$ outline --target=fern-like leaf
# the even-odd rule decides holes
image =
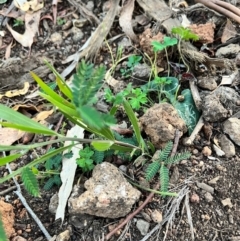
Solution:
[[[154,162],[153,162],[150,164],[149,165],[146,170],[145,176],[147,181],[151,180],[156,174],[159,170],[161,165],[160,162],[156,161]]]
[[[99,164],[103,162],[104,158],[104,152],[102,151],[98,151],[96,149],[92,158],[96,164]]]
[[[169,171],[167,167],[165,167],[162,163],[160,170],[160,178],[161,186],[160,191],[162,192],[166,192],[168,191],[169,181]]]
[[[169,141],[160,153],[159,156],[159,160],[161,161],[165,161],[168,157],[172,149],[173,145],[174,144],[170,141]]]
[[[1,213],[0,214],[0,241],[7,241],[8,240],[6,235],[5,230],[3,225]]]
[[[185,152],[183,153],[179,153],[172,157],[170,157],[165,160],[165,164],[175,164],[180,161],[186,159],[188,159],[191,155],[191,153],[189,152]]]
[[[55,183],[53,177],[52,177],[50,178],[46,181],[46,182],[43,187],[44,190],[48,191],[53,187]]]
[[[77,73],[74,75],[73,82],[73,101],[76,107],[80,107],[86,105],[92,104],[94,102],[94,98],[99,89],[100,89],[103,82],[104,77],[105,73],[105,69],[104,65],[99,67],[94,69],[94,68],[93,64],[89,64],[82,60],[77,69]]]
[[[40,194],[38,182],[36,177],[33,173],[30,168],[27,167],[23,169],[22,174],[22,179],[24,186],[29,193],[35,197],[40,197]]]

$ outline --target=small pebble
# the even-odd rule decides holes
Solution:
[[[204,194],[204,196],[207,202],[212,202],[213,200],[213,195],[212,197],[211,193],[207,192]]]
[[[206,156],[210,156],[212,153],[211,149],[207,146],[205,146],[202,151],[203,155]]]
[[[198,195],[196,194],[192,194],[190,198],[190,202],[195,203],[199,203],[200,199]]]

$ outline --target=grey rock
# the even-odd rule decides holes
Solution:
[[[228,110],[224,108],[224,107],[217,96],[213,95],[209,95],[204,98],[202,107],[203,113],[203,117],[206,121],[213,122],[214,122],[225,119],[227,117],[228,111]]]
[[[198,80],[198,86],[205,89],[209,90],[213,90],[217,88],[216,77],[212,77],[211,75],[211,77],[207,76],[208,77],[199,77]]]
[[[58,206],[59,200],[57,192],[56,194],[55,194],[51,197],[49,205],[49,209],[50,213],[55,214]]]
[[[145,236],[148,232],[150,225],[147,221],[140,219],[139,219],[136,224],[136,226],[142,235]]]
[[[223,57],[236,57],[237,53],[240,52],[240,48],[239,44],[229,44],[229,45],[222,47],[217,50],[215,55],[220,58]]]
[[[69,221],[75,228],[82,230],[82,229],[86,229],[91,226],[92,223],[94,219],[94,216],[86,214],[80,214],[82,215],[77,214],[79,215],[74,215],[70,216]]]
[[[206,191],[207,192],[211,193],[212,195],[214,192],[214,188],[204,183],[201,183],[197,182],[197,186],[202,189]]]
[[[213,200],[213,195],[212,197],[211,193],[207,192],[204,194],[204,196],[207,202],[212,202]]]
[[[94,2],[92,1],[88,1],[86,5],[86,8],[90,11],[92,12],[94,8]]]
[[[149,78],[151,73],[151,69],[147,64],[143,63],[144,64],[138,64],[134,66],[133,70],[132,75],[134,78],[134,83],[137,84],[140,82],[140,85],[144,80],[144,82],[148,81]]]
[[[229,158],[230,157],[234,156],[236,153],[234,144],[225,136],[227,135],[222,134],[219,136],[219,140],[220,144],[219,142],[221,149],[225,152],[225,156]]]
[[[236,118],[230,118],[224,122],[223,127],[223,131],[228,134],[232,141],[239,146],[240,146],[240,119]]]
[[[72,30],[73,35],[72,38],[74,42],[74,43],[78,43],[82,38],[83,40],[84,35],[81,29],[77,28],[78,27],[73,27]]]
[[[84,186],[87,190],[79,196],[74,191],[68,201],[69,213],[73,215],[80,214],[84,213],[96,216],[111,218],[116,218],[126,216],[131,210],[132,206],[139,198],[141,193],[136,189],[131,186],[126,180],[118,168],[111,164],[106,162],[98,165],[94,168],[91,178],[85,182]]]

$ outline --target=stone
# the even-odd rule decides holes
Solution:
[[[50,213],[55,214],[58,206],[59,200],[57,192],[56,194],[55,194],[51,197],[49,205],[49,209]]]
[[[15,215],[13,210],[13,206],[12,205],[1,200],[0,201],[0,212],[3,225],[7,238],[10,238],[15,232],[14,227],[13,229]]]
[[[76,192],[73,192],[68,202],[69,212],[72,215],[81,214],[83,213],[101,217],[110,218],[117,218],[126,216],[131,210],[132,206],[139,198],[141,194],[138,190],[132,187],[127,181],[117,167],[107,162],[105,162],[95,166],[93,170],[92,177],[85,182],[84,186],[87,190],[79,196]]]
[[[224,205],[222,206],[227,206],[231,208],[233,207],[233,205],[230,198],[227,198],[223,200],[220,202]]]
[[[214,188],[204,183],[201,183],[197,182],[197,186],[202,189],[212,194],[214,193]]]
[[[227,135],[221,134],[219,137],[219,143],[221,148],[224,152],[226,157],[229,158],[235,155],[236,153],[234,144],[225,136]]]
[[[151,212],[151,217],[153,221],[153,222],[158,223],[162,222],[163,219],[162,212],[161,212],[157,210],[153,210],[155,211]]]
[[[211,193],[207,192],[204,194],[204,196],[207,202],[212,202],[213,200],[213,195],[212,197]]]
[[[199,203],[200,200],[199,195],[198,196],[195,192],[194,194],[192,194],[190,198],[190,202],[195,203]]]
[[[198,80],[197,85],[202,88],[209,90],[213,90],[217,88],[217,83],[216,81],[218,77],[214,77],[204,76],[203,77],[199,77]]]
[[[141,64],[138,64],[134,66],[132,74],[132,76],[136,79],[133,81],[138,80],[136,81],[141,82],[140,85],[144,80],[145,82],[149,79],[151,72],[151,68],[145,63]]]
[[[70,231],[69,230],[65,230],[65,231],[61,233],[57,236],[56,241],[66,241],[70,240]]]
[[[229,119],[225,121],[223,125],[223,129],[224,133],[228,134],[232,141],[239,146],[240,146],[240,119],[236,118],[229,118]]]
[[[79,42],[82,38],[83,40],[84,34],[81,29],[77,28],[78,27],[73,27],[72,30],[73,35],[72,38],[74,43],[79,43]]]
[[[173,140],[175,136],[175,133],[177,129],[182,132],[185,133],[187,132],[187,128],[185,122],[179,116],[176,110],[171,104],[167,103],[162,103],[160,104],[155,104],[145,112],[145,114],[139,119],[141,127],[151,139],[151,141],[156,148],[162,148],[165,146],[166,142]]]
[[[220,48],[216,51],[215,56],[219,58],[226,57],[230,57],[232,58],[233,56],[236,57],[237,53],[240,52],[240,48],[239,44],[227,44],[229,45]]]
[[[58,46],[62,44],[63,40],[63,38],[61,34],[56,32],[54,32],[50,37],[51,43],[52,41],[54,45],[58,45]]]
[[[211,149],[207,146],[205,146],[202,151],[203,155],[206,156],[210,156],[212,153]]]
[[[142,235],[145,236],[148,232],[150,225],[147,221],[140,219],[139,218],[136,224],[136,226]]]
[[[12,241],[26,241],[28,240],[20,236],[17,236],[13,238]]]

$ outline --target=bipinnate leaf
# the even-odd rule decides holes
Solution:
[[[22,169],[22,178],[24,186],[29,193],[35,197],[40,197],[39,185],[38,184],[36,176],[33,173],[30,168],[26,167]]]
[[[150,181],[156,174],[159,170],[161,165],[160,162],[156,161],[155,161],[150,164],[149,165],[147,168],[145,175],[147,181]]]
[[[190,157],[191,157],[191,153],[189,152],[185,152],[183,153],[179,153],[172,157],[170,157],[166,159],[165,164],[175,164],[182,160],[187,159]]]
[[[169,181],[169,172],[168,168],[163,165],[161,165],[160,172],[160,182],[161,186],[160,191],[162,192],[166,192],[168,191]]]
[[[94,100],[94,98],[101,87],[105,74],[105,67],[103,66],[97,67],[99,68],[94,68],[93,64],[87,64],[83,59],[80,63],[78,69],[77,67],[77,72],[74,76],[73,81],[73,101],[76,107],[80,107],[86,105],[92,104]]]
[[[0,123],[4,126],[12,127],[12,128],[26,131],[34,133],[38,133],[52,135],[57,135],[59,134],[52,130],[51,130],[35,121],[29,118],[10,108],[5,106],[5,105],[0,104],[0,119],[2,119],[7,121],[9,122],[2,122]]]
[[[167,143],[163,149],[159,154],[159,160],[161,161],[165,161],[168,157],[172,149],[173,145],[174,144],[170,141],[168,142]]]

